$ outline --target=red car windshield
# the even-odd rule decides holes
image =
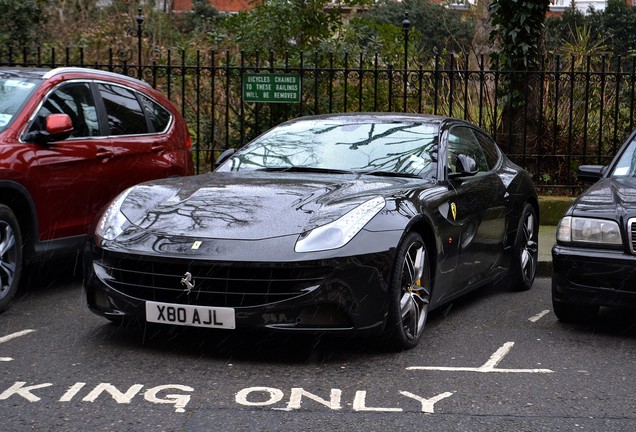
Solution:
[[[41,80],[29,77],[29,78],[20,75],[9,71],[4,71],[0,73],[0,131],[4,130],[10,123],[13,118],[20,110],[30,96],[40,84]]]

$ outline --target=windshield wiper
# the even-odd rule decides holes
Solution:
[[[420,175],[402,172],[378,171],[348,170],[301,166],[295,166],[291,167],[269,167],[258,169],[262,171],[275,172],[297,172],[314,173],[337,174],[347,174],[366,175],[388,177],[420,178],[422,178]]]
[[[422,176],[416,174],[410,173],[401,172],[379,171],[357,171],[357,173],[364,175],[378,176],[389,177],[396,177],[417,178],[422,178]]]
[[[315,173],[338,174],[353,174],[353,171],[336,169],[324,168],[311,167],[297,166],[292,167],[269,167],[260,169],[260,170],[274,172],[296,172]]]

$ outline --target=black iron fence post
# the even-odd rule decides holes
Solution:
[[[137,32],[138,66],[138,78],[141,79],[142,77],[142,42],[143,26],[144,18],[142,14],[141,6],[138,10],[138,16],[136,17],[137,27]]]
[[[403,88],[403,112],[407,112],[407,101],[408,79],[408,49],[409,35],[409,31],[411,24],[408,18],[408,12],[405,12],[405,18],[402,23],[403,28],[404,32],[404,55]]]

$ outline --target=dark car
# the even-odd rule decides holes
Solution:
[[[566,322],[584,322],[594,318],[602,306],[636,309],[636,131],[627,140],[609,166],[585,165],[579,168],[578,178],[595,183],[579,197],[567,211],[558,226],[556,243],[552,250],[553,263],[552,294],[553,309],[559,319]]]
[[[383,333],[389,345],[400,348],[414,347],[422,334],[428,311],[478,287],[504,279],[515,289],[526,290],[533,284],[537,260],[538,200],[529,174],[509,161],[489,136],[470,123],[456,119],[423,115],[362,113],[304,117],[283,124],[257,138],[224,161],[215,172],[187,178],[150,182],[128,189],[117,198],[100,218],[85,258],[85,285],[89,309],[113,321],[130,320],[221,329],[264,329],[283,332],[354,333]]]
[[[176,175],[180,176],[193,174],[191,143],[184,121],[172,104],[160,93],[144,82],[118,74],[82,68],[35,69],[21,68],[0,68],[0,311],[6,308],[18,287],[24,263],[82,249],[89,229],[99,211],[124,189],[139,182]]]

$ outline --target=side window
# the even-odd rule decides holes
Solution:
[[[104,103],[108,119],[108,125],[110,129],[109,135],[120,135],[145,134],[149,132],[144,112],[134,92],[118,85],[104,84],[99,84],[99,90]]]
[[[497,146],[493,140],[488,136],[479,132],[475,132],[476,135],[485,155],[489,169],[493,169],[497,164],[500,157],[500,153]]]
[[[100,134],[96,108],[90,87],[88,83],[69,83],[61,86],[48,95],[37,114],[29,131],[44,130],[46,115],[62,113],[70,116],[74,130],[70,137],[84,137],[97,136]]]
[[[170,112],[161,105],[146,97],[140,94],[143,105],[153,127],[154,131],[158,133],[166,131],[170,124],[172,116]]]
[[[448,136],[448,141],[447,156],[449,169],[453,172],[457,170],[458,161],[457,156],[461,154],[466,155],[475,160],[479,172],[486,172],[490,169],[485,155],[472,129],[467,127],[458,126],[451,129]]]

